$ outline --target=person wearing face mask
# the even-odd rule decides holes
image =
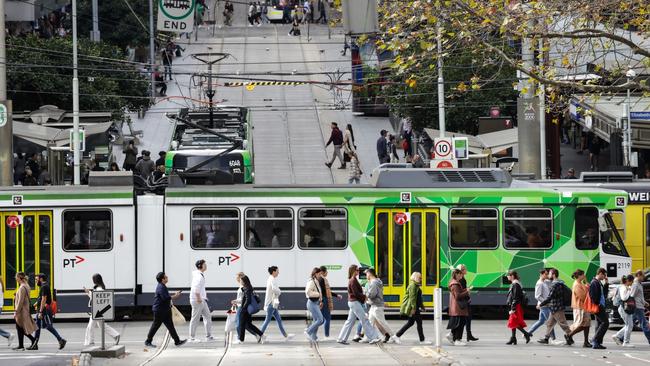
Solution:
[[[609,322],[606,310],[606,298],[609,287],[607,280],[607,271],[603,268],[599,268],[595,277],[591,282],[589,286],[589,296],[592,303],[599,305],[599,311],[595,315],[597,323],[596,332],[592,341],[592,349],[607,349],[602,345],[603,339],[609,327]]]

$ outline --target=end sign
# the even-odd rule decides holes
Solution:
[[[159,5],[158,10],[157,30],[162,31],[181,33],[188,33],[193,31],[194,21],[194,12],[196,8],[196,0],[158,0]]]

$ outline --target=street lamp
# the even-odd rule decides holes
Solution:
[[[627,91],[626,108],[626,112],[627,126],[623,126],[625,135],[624,140],[624,145],[626,160],[625,165],[629,167],[631,166],[631,148],[632,144],[631,137],[631,106],[630,87],[629,85],[636,76],[636,72],[631,68],[626,72],[627,84],[628,84]]]

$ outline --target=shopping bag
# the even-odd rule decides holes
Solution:
[[[236,331],[237,325],[237,313],[235,308],[230,308],[226,313],[226,318],[225,329],[224,329],[226,333],[230,333],[231,332]]]
[[[173,323],[175,326],[179,326],[184,324],[186,323],[186,319],[185,318],[182,314],[176,307],[172,305],[171,309],[172,313],[172,317]]]
[[[583,307],[584,310],[589,313],[594,314],[598,313],[600,309],[598,304],[594,304],[591,300],[591,298],[589,294],[587,294]]]

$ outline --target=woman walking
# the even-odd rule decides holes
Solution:
[[[527,325],[524,320],[523,306],[524,298],[523,290],[519,281],[519,276],[517,272],[513,270],[508,272],[507,277],[511,283],[507,297],[507,304],[509,308],[509,316],[507,325],[510,330],[511,328],[511,337],[507,345],[517,345],[516,332],[518,329],[524,336],[526,340],[526,344],[530,342],[531,335],[525,329]]]
[[[100,328],[100,321],[94,320],[91,313],[88,325],[86,329],[85,335],[84,346],[94,345],[94,328]],[[85,293],[92,299],[92,291],[104,291],[106,287],[100,274],[97,273],[92,276],[92,280],[94,285],[92,290],[84,288]],[[119,345],[120,334],[113,328],[107,324],[104,324],[105,329],[111,337],[113,337],[115,341],[115,345]],[[91,307],[91,304],[89,299],[89,307]]]
[[[9,332],[6,331],[2,329],[0,329],[0,335],[8,340],[8,344],[10,347],[12,343],[15,336]],[[1,275],[0,277],[0,315],[2,312],[2,307],[1,305],[4,304],[4,298],[3,279]]]
[[[254,292],[253,287],[248,276],[244,275],[240,280],[242,287],[243,296],[240,310],[238,316],[239,316],[238,329],[238,340],[235,344],[240,344],[244,342],[245,336],[245,331],[247,330],[256,336],[258,343],[264,343],[266,339],[261,330],[254,325],[252,321],[252,315],[258,311],[259,311],[259,305],[256,294]],[[257,303],[257,310],[256,312],[254,303]]]
[[[397,146],[396,139],[394,135],[390,135],[389,138],[388,148],[389,152],[390,159],[390,163],[399,163],[399,157],[397,153]]]
[[[355,152],[357,148],[355,141],[353,129],[351,124],[347,124],[344,134],[343,146],[345,154],[346,153]]]
[[[319,283],[321,276],[321,272],[320,268],[316,267],[312,270],[310,279],[306,283],[305,293],[307,300],[306,306],[308,311],[310,311],[313,320],[311,325],[305,330],[305,335],[310,342],[317,342],[318,340],[317,336],[318,328],[324,323],[323,314],[320,312],[323,307],[323,300],[322,289]]]
[[[621,277],[621,284],[617,289],[613,302],[614,306],[617,306],[618,312],[623,320],[625,325],[611,338],[619,345],[632,348],[635,346],[630,343],[631,333],[634,327],[634,312],[635,306],[628,305],[628,299],[632,304],[635,300],[631,297],[632,291],[631,287],[634,281],[634,276],[630,275]]]
[[[420,287],[422,280],[422,276],[420,272],[413,272],[410,278],[411,280],[406,292],[405,298],[400,307],[400,314],[408,317],[408,321],[396,334],[397,339],[395,343],[401,343],[400,337],[410,328],[415,324],[417,325],[417,330],[419,338],[420,344],[427,345],[432,343],[425,340],[425,338],[422,323],[421,311],[424,311],[422,292]]]
[[[326,266],[320,266],[320,274],[318,283],[323,294],[322,299],[323,306],[322,304],[321,312],[324,319],[323,327],[325,336],[324,341],[330,340],[330,332],[331,312],[333,309],[333,296],[340,300],[342,296],[331,291],[330,285],[327,279],[328,272]]]
[[[361,322],[364,334],[368,338],[370,345],[381,341],[380,335],[370,323],[366,315],[363,305],[367,299],[357,278],[359,274],[359,269],[357,265],[350,265],[348,272],[348,278],[349,280],[347,289],[348,293],[348,301],[349,311],[347,319],[343,327],[340,332],[337,342],[341,344],[348,344],[347,340],[352,330],[357,319]]]
[[[268,268],[269,276],[266,287],[264,308],[266,312],[266,317],[260,332],[265,333],[266,329],[270,323],[272,318],[275,318],[280,331],[287,341],[293,338],[294,334],[287,334],[283,326],[283,323],[279,311],[279,307],[280,303],[279,298],[281,294],[281,291],[277,282],[277,277],[279,274],[279,270],[277,266],[272,266]]]
[[[25,351],[24,342],[25,335],[32,343],[33,346],[36,340],[31,334],[37,330],[36,324],[30,315],[30,288],[28,284],[27,277],[24,272],[18,272],[15,277],[16,281],[20,288],[16,291],[14,300],[15,312],[14,317],[16,325],[18,343],[17,347],[11,348],[14,350],[21,351]]]
[[[348,166],[349,171],[348,174],[348,184],[355,184],[353,183],[359,184],[361,178],[362,172],[360,168],[360,164],[356,152],[352,151],[345,154],[350,158]]]
[[[578,268],[572,275],[574,282],[572,286],[572,297],[571,306],[573,310],[573,322],[571,326],[571,332],[568,336],[572,336],[580,332],[584,332],[584,340],[583,347],[591,349],[592,345],[589,341],[589,333],[591,322],[590,314],[584,310],[584,303],[588,293],[588,285],[585,283],[586,279],[585,272]]]
[[[463,277],[463,272],[459,269],[454,269],[452,273],[452,278],[448,285],[449,293],[450,291],[449,304],[449,322],[447,328],[451,332],[447,336],[447,338],[452,345],[459,346],[465,346],[466,342],[462,342],[462,338],[468,315],[469,292],[470,291],[463,287],[461,281]]]

